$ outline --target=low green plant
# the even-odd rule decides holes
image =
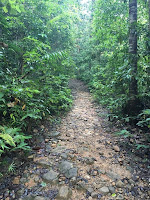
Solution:
[[[13,173],[15,171],[16,165],[13,161],[8,167],[8,171],[9,173]]]
[[[21,131],[19,128],[9,128],[5,126],[0,126],[0,156],[3,152],[4,153],[8,151],[16,151],[17,149],[30,150],[30,148],[26,142],[24,142],[32,137],[30,136],[25,136]]]
[[[119,132],[114,133],[119,136],[124,136],[124,138],[130,137],[134,137],[133,136],[130,132],[125,129],[124,129]]]
[[[150,146],[148,145],[140,144],[136,144],[136,148],[137,150],[141,148],[147,149],[150,148]]]
[[[146,109],[142,111],[138,116],[139,122],[136,124],[141,127],[145,127],[150,128],[150,109]]]

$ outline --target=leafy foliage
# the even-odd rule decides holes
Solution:
[[[147,110],[143,110],[141,114],[140,112],[139,116],[138,114],[139,122],[136,124],[141,127],[146,127],[150,128],[150,109],[145,109]]]
[[[96,100],[109,109],[111,115],[118,116],[122,118],[131,120],[133,117],[128,115],[129,89],[129,85],[133,76],[131,68],[129,64],[129,55],[128,51],[129,47],[128,31],[129,27],[128,21],[129,17],[128,10],[128,3],[125,1],[110,1],[96,0],[89,5],[89,9],[91,9],[92,15],[84,15],[81,24],[76,42],[76,46],[80,47],[79,51],[74,51],[74,55],[79,58],[74,60],[79,67],[77,73],[77,77],[88,83],[90,89],[93,93]],[[149,45],[149,26],[148,5],[140,0],[138,8],[138,22],[137,26],[138,30],[138,71],[136,77],[135,77],[138,83],[138,97],[139,101],[137,103],[140,110],[149,108],[150,104],[149,91],[149,78],[150,74],[149,65],[149,54],[150,50]],[[142,114],[137,117],[137,113],[133,114],[138,121],[143,114]],[[143,126],[148,126],[148,122],[142,122]]]
[[[133,136],[130,132],[125,129],[124,130],[120,130],[122,131],[116,133],[116,135],[123,136],[126,138],[127,137],[133,137]]]
[[[29,150],[30,148],[25,141],[26,140],[30,139],[32,137],[30,136],[24,136],[24,135],[21,131],[20,129],[16,128],[9,128],[5,126],[0,126],[0,154],[4,153],[7,149],[7,151],[9,150],[13,151],[18,149]]]
[[[30,138],[28,135],[32,128],[32,124],[41,120],[49,115],[58,115],[62,112],[67,111],[70,107],[72,103],[71,93],[68,87],[68,78],[73,75],[75,65],[70,55],[70,51],[73,40],[73,31],[71,27],[72,23],[77,20],[76,8],[77,4],[76,1],[72,1],[62,0],[64,1],[44,0],[38,1],[34,0],[8,1],[0,0],[0,15],[1,19],[0,26],[0,37],[0,57],[1,61],[0,68],[0,119],[1,131],[0,138],[1,146],[0,150],[2,154],[9,151],[16,151],[17,149],[21,149],[25,150],[29,148],[25,141]]]

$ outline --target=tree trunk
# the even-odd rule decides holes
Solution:
[[[149,20],[149,26],[148,29],[149,27],[148,31],[149,29],[148,36],[148,41],[149,43],[150,41],[150,0],[148,0],[148,6]],[[148,55],[150,59],[150,44],[148,43]]]
[[[129,61],[131,72],[131,79],[129,89],[129,94],[130,100],[135,100],[137,96],[137,82],[136,78],[137,72],[137,0],[129,0]]]
[[[131,73],[131,77],[129,85],[129,99],[127,107],[128,107],[127,112],[130,115],[136,115],[137,113],[137,104],[139,103],[137,99],[138,90],[137,87],[137,79],[136,81],[137,73],[137,0],[129,0],[129,62]]]
[[[148,2],[149,15],[149,32],[150,30],[150,0]]]

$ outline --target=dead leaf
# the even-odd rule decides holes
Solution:
[[[24,110],[26,106],[27,105],[23,105],[22,110]]]

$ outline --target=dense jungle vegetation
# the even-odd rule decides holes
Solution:
[[[68,86],[69,78],[75,75],[87,83],[97,102],[107,107],[110,113],[109,116],[112,120],[121,118],[126,122],[134,122],[138,126],[143,128],[146,133],[150,127],[150,19],[150,0],[119,0],[96,0],[90,1],[68,0],[0,0],[0,74],[0,154],[21,150],[29,150],[28,139],[32,137],[32,125],[48,117],[52,120],[53,116],[69,110],[72,103],[71,92]]]
[[[137,123],[138,126],[150,128],[150,108],[149,110],[150,102],[150,65],[150,1],[140,0],[139,1],[133,0],[128,1],[124,0],[119,1],[113,0],[114,1],[108,0],[107,1],[101,0],[91,1],[89,6],[90,14],[83,16],[83,20],[79,22],[79,29],[77,37],[77,46],[78,48],[75,53],[74,59],[78,69],[78,77],[88,83],[90,88],[94,95],[96,100],[103,105],[108,107],[111,120],[117,119],[121,117],[125,122],[132,122]]]
[[[0,70],[0,129],[1,132],[0,137],[0,152],[1,154],[7,151],[15,151],[19,149],[29,150],[29,147],[26,142],[31,136],[31,126],[36,122],[48,116],[58,115],[63,111],[67,111],[70,107],[72,102],[71,95],[68,85],[68,79],[74,70],[74,64],[70,55],[71,47],[73,44],[73,28],[72,24],[76,22],[77,18],[76,12],[76,8],[73,2],[65,0],[63,1],[28,0],[22,1],[12,0],[0,0],[0,14],[1,20],[0,24],[1,44],[1,50],[0,55],[1,59]]]

